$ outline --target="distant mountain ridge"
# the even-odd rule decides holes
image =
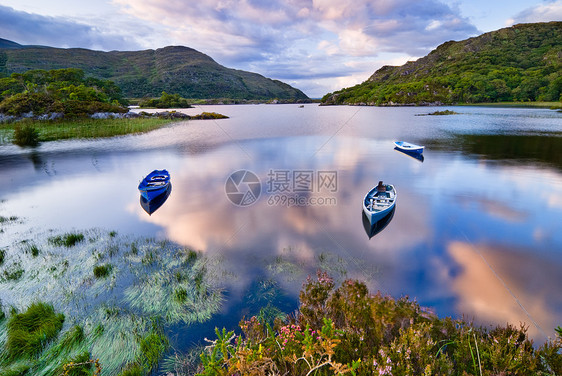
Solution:
[[[384,66],[376,71],[368,80],[358,85],[328,94],[322,98],[322,104],[400,105],[517,101],[558,101],[562,99],[562,22],[521,24],[491,32],[459,42],[451,41],[442,44],[426,56],[399,66]]]
[[[132,51],[112,51],[108,52],[77,48],[66,49],[43,46],[26,46],[0,38],[0,77],[33,69],[48,70],[66,68],[80,68],[87,74],[100,79],[113,80],[122,90],[125,97],[138,98],[146,96],[159,97],[163,91],[180,94],[182,97],[207,99],[218,98],[258,100],[277,99],[298,101],[309,99],[303,92],[281,81],[270,79],[256,73],[227,68],[217,63],[210,57],[191,48],[180,46],[170,46],[154,50]]]

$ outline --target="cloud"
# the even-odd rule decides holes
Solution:
[[[125,36],[117,32],[113,32],[62,17],[51,17],[19,11],[0,5],[0,37],[22,44],[43,45],[66,48],[71,47],[79,47],[102,50],[139,48],[139,46],[131,36]]]
[[[529,335],[540,343],[546,339],[543,332],[554,338],[553,328],[559,323],[557,319],[557,309],[562,302],[558,289],[562,280],[559,272],[560,264],[543,258],[526,250],[521,251],[485,245],[476,245],[460,242],[452,242],[447,248],[449,255],[462,269],[447,283],[457,295],[459,311],[475,317],[479,322],[486,321],[493,323],[509,323],[516,326],[521,322],[529,326]],[[476,253],[476,248],[480,254]]]
[[[330,72],[334,78],[361,74],[365,80],[378,68],[377,59],[382,53],[399,53],[411,56],[423,56],[438,45],[452,39],[459,40],[477,34],[477,29],[455,9],[441,2],[433,0],[418,1],[414,0],[302,0],[280,1],[248,0],[201,0],[195,3],[191,2],[156,0],[112,0],[114,4],[129,15],[166,27],[175,42],[189,46],[210,55],[222,64],[242,69],[252,69],[265,76],[282,80],[293,77],[295,71],[304,76],[321,78]],[[363,68],[367,59],[372,62],[367,71]],[[308,93],[310,95],[322,95],[326,92]]]
[[[257,72],[267,77],[281,80],[299,88],[310,96],[317,97],[341,88],[338,84],[345,83],[349,86],[365,80],[388,59],[385,55],[391,54],[412,57],[421,57],[440,44],[451,39],[458,40],[477,34],[477,30],[458,10],[437,0],[285,0],[201,0],[194,2],[175,0],[112,0],[111,5],[115,11],[108,14],[97,14],[95,19],[50,17],[15,10],[0,5],[0,32],[2,37],[24,44],[41,44],[59,47],[81,47],[105,50],[126,50],[163,47],[169,45],[184,45],[201,51],[227,67]]]
[[[543,4],[533,7],[527,9],[523,11],[518,14],[513,18],[509,20],[509,24],[526,23],[542,22],[557,21],[562,20],[562,1],[558,0],[559,1],[548,1]]]

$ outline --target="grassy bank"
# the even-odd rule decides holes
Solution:
[[[90,138],[111,137],[130,134],[148,132],[159,128],[175,120],[173,119],[149,118],[136,118],[134,119],[88,119],[45,121],[25,120],[20,122],[0,124],[0,144],[12,142],[17,127],[33,127],[37,132],[39,142],[69,139]]]

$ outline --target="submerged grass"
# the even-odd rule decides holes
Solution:
[[[153,239],[131,239],[113,232],[89,230],[55,235],[49,232],[32,240],[17,243],[3,250],[3,262],[0,273],[18,273],[18,278],[5,278],[4,274],[0,274],[1,313],[7,318],[0,317],[0,375],[9,374],[59,376],[68,370],[68,374],[92,374],[98,357],[102,375],[133,374],[147,375],[155,367],[168,347],[168,340],[164,334],[167,326],[180,323],[187,324],[206,320],[219,310],[222,300],[221,291],[210,283],[215,279],[208,271],[210,263],[207,258],[169,242],[158,242]],[[19,315],[16,310],[24,311],[32,303],[46,298],[52,303],[51,307],[66,318],[55,336],[44,340],[33,357],[24,359],[2,356],[8,341],[5,334],[7,322]],[[31,246],[40,250],[37,257]],[[70,367],[71,362],[85,364]],[[175,299],[177,290],[181,298]],[[10,314],[7,307],[13,307]]]
[[[37,133],[38,142],[68,139],[111,137],[129,134],[148,132],[159,128],[176,120],[173,119],[147,118],[136,118],[134,119],[85,119],[73,120],[41,121],[25,120],[15,123],[0,123],[0,131],[3,137],[0,138],[4,142],[10,142],[15,139],[15,132],[17,127],[29,127],[34,129]]]

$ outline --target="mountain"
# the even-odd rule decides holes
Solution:
[[[562,22],[551,22],[547,23],[521,24],[491,32],[459,42],[451,41],[444,43],[424,57],[400,66],[384,66],[378,70],[366,81],[358,85],[325,95],[322,99],[322,104],[402,105],[515,101],[560,101],[562,92]]]
[[[115,82],[122,90],[124,97],[137,98],[148,96],[157,97],[164,91],[187,98],[269,99],[296,100],[309,100],[303,92],[280,81],[270,79],[255,73],[227,68],[217,63],[210,57],[191,48],[180,46],[171,46],[155,50],[133,51],[113,51],[107,52],[76,48],[65,49],[42,46],[25,46],[0,38],[0,77],[33,69],[48,70],[66,68],[80,68],[89,76]]]

